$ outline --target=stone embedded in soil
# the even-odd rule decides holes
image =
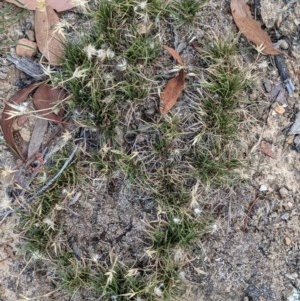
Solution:
[[[300,19],[300,1],[289,1],[267,0],[260,0],[261,8],[261,14],[262,20],[268,29],[277,28],[284,35],[290,36],[296,32],[299,25]]]
[[[290,246],[292,242],[290,238],[289,237],[285,237],[285,244],[288,246]]]
[[[286,50],[290,47],[289,46],[288,42],[283,39],[281,41],[280,39],[277,43],[277,44],[281,49]]]
[[[284,204],[283,203],[283,207],[285,210],[289,210],[293,208],[293,203],[292,202],[288,202]]]
[[[16,54],[19,56],[23,57],[23,56],[31,58],[35,56],[37,52],[37,44],[27,39],[22,39],[18,40],[16,48]]]
[[[260,6],[262,19],[264,23],[267,28],[272,28],[275,24],[280,22],[280,18],[281,12],[280,13],[281,6],[279,2],[280,1],[272,0],[263,0],[260,2]]]
[[[268,191],[268,187],[266,185],[262,185],[259,187],[259,191],[261,192],[265,192]]]
[[[285,187],[281,187],[283,188],[280,188],[279,193],[282,198],[285,198],[289,196],[289,192],[288,189],[285,188]]]
[[[298,274],[295,272],[293,273],[284,275],[289,279],[294,280],[298,278]]]

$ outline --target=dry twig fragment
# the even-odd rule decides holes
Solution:
[[[245,35],[248,40],[252,42],[258,47],[262,48],[262,52],[267,55],[280,55],[281,53],[280,51],[273,47],[272,42],[270,38],[266,32],[261,28],[261,24],[257,21],[252,18],[249,6],[246,4],[245,0],[231,0],[231,10],[233,18],[237,26],[241,32]]]
[[[160,110],[161,114],[166,114],[176,103],[182,92],[184,87],[185,77],[185,73],[184,69],[181,69],[176,77],[170,79],[160,97],[161,103],[161,108]],[[169,47],[165,46],[163,46],[165,50],[169,52],[170,54],[177,62],[179,64],[183,67],[183,63],[182,59],[178,53],[173,49]]]
[[[40,118],[36,119],[34,127],[30,140],[28,147],[28,151],[27,158],[29,158],[33,157],[36,152],[38,152],[42,144],[43,140],[43,138],[47,130],[48,126],[48,121],[43,119],[38,119]]]

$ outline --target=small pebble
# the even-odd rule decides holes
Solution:
[[[285,187],[281,187],[283,188],[280,188],[279,193],[282,198],[285,198],[289,196],[289,192],[288,189],[285,188]]]
[[[265,185],[261,185],[259,189],[260,192],[263,192],[268,191],[268,187]]]
[[[295,271],[294,273],[284,275],[287,277],[287,278],[293,280],[298,278],[298,275]]]
[[[176,49],[178,53],[181,53],[185,48],[186,50],[187,45],[187,44],[188,43],[182,42],[177,46],[177,49]]]
[[[23,56],[31,58],[35,56],[37,52],[37,44],[27,39],[21,39],[17,41],[16,52],[17,55],[22,57]]]
[[[289,44],[283,39],[278,41],[278,45],[281,49],[286,50],[289,48]]]
[[[285,109],[283,106],[277,105],[274,110],[277,111],[275,112],[282,115],[283,113],[284,115]]]
[[[283,205],[283,206],[285,210],[289,210],[293,208],[293,203],[292,202],[288,202],[284,204]]]
[[[135,143],[138,143],[136,144],[141,143],[142,143],[146,141],[146,135],[140,134],[139,133],[136,137]]]
[[[285,237],[285,243],[288,247],[292,242],[291,239],[289,237]]]
[[[281,218],[283,220],[287,221],[288,220],[290,215],[288,214],[290,213],[286,213],[282,215]]]
[[[154,108],[150,108],[144,111],[144,112],[147,116],[151,116],[155,114],[156,113],[156,109]]]
[[[287,139],[287,143],[289,144],[293,144],[294,140],[294,135],[289,135]]]
[[[199,216],[202,212],[202,211],[199,207],[195,207],[197,208],[194,208],[194,212],[196,216]]]

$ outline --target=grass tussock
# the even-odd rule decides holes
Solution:
[[[84,151],[66,170],[56,184],[39,198],[37,208],[21,213],[21,228],[24,235],[26,253],[39,259],[48,261],[53,279],[57,286],[72,294],[85,290],[104,300],[174,300],[182,293],[185,283],[181,277],[182,265],[176,259],[174,253],[176,249],[188,250],[207,230],[212,217],[202,208],[201,189],[208,187],[218,188],[230,185],[239,177],[233,171],[242,164],[232,147],[237,135],[237,128],[239,121],[239,99],[247,87],[247,79],[234,58],[237,53],[234,39],[226,41],[212,36],[206,41],[201,54],[194,51],[195,59],[202,66],[202,77],[196,76],[186,83],[186,93],[193,95],[186,107],[176,107],[164,117],[158,114],[159,99],[157,91],[162,87],[163,76],[157,75],[165,59],[161,44],[168,40],[163,29],[171,20],[176,28],[191,27],[204,1],[168,1],[152,0],[140,2],[129,0],[103,0],[92,7],[88,17],[91,23],[89,34],[70,36],[63,65],[59,72],[48,74],[53,85],[62,86],[68,90],[72,96],[65,107],[69,114],[82,129],[92,128],[95,134],[92,140],[84,134],[81,138],[86,144]],[[104,261],[94,257],[79,258],[66,243],[59,241],[59,236],[64,230],[62,215],[64,211],[62,190],[72,191],[97,177],[111,177],[119,171],[130,186],[155,201],[157,208],[156,220],[146,221],[145,255],[129,266],[112,253]],[[62,161],[64,156],[59,151]],[[60,159],[54,161],[59,165]]]

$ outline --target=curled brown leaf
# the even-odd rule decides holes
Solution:
[[[66,93],[63,89],[53,88],[45,84],[43,81],[39,83],[32,84],[17,92],[6,104],[2,113],[0,124],[2,129],[4,138],[7,144],[16,156],[24,161],[31,157],[40,147],[43,141],[43,136],[47,129],[48,121],[57,123],[61,129],[64,112],[64,110],[59,108],[57,114],[55,111],[59,103],[66,97]],[[30,116],[25,113],[24,115],[20,115],[20,113],[17,109],[19,105],[27,100],[33,92],[33,101],[34,107],[41,118],[36,118],[34,129],[31,135],[29,146],[25,143],[19,146],[16,142],[14,134],[14,128],[15,121],[20,128],[26,123],[27,123]]]
[[[11,98],[9,100],[6,104],[2,113],[0,124],[1,126],[4,138],[7,144],[16,156],[23,160],[25,160],[24,154],[23,153],[18,147],[14,138],[13,131],[13,124],[16,118],[11,118],[11,116],[10,112],[14,110],[10,104],[16,105],[20,104],[25,101],[29,96],[41,83],[34,83],[19,91]]]
[[[60,125],[62,122],[64,110],[58,108],[58,113],[55,113],[55,108],[59,103],[61,101],[66,98],[66,92],[63,90],[58,88],[54,88],[44,83],[34,92],[33,97],[33,103],[39,114],[43,118]]]

